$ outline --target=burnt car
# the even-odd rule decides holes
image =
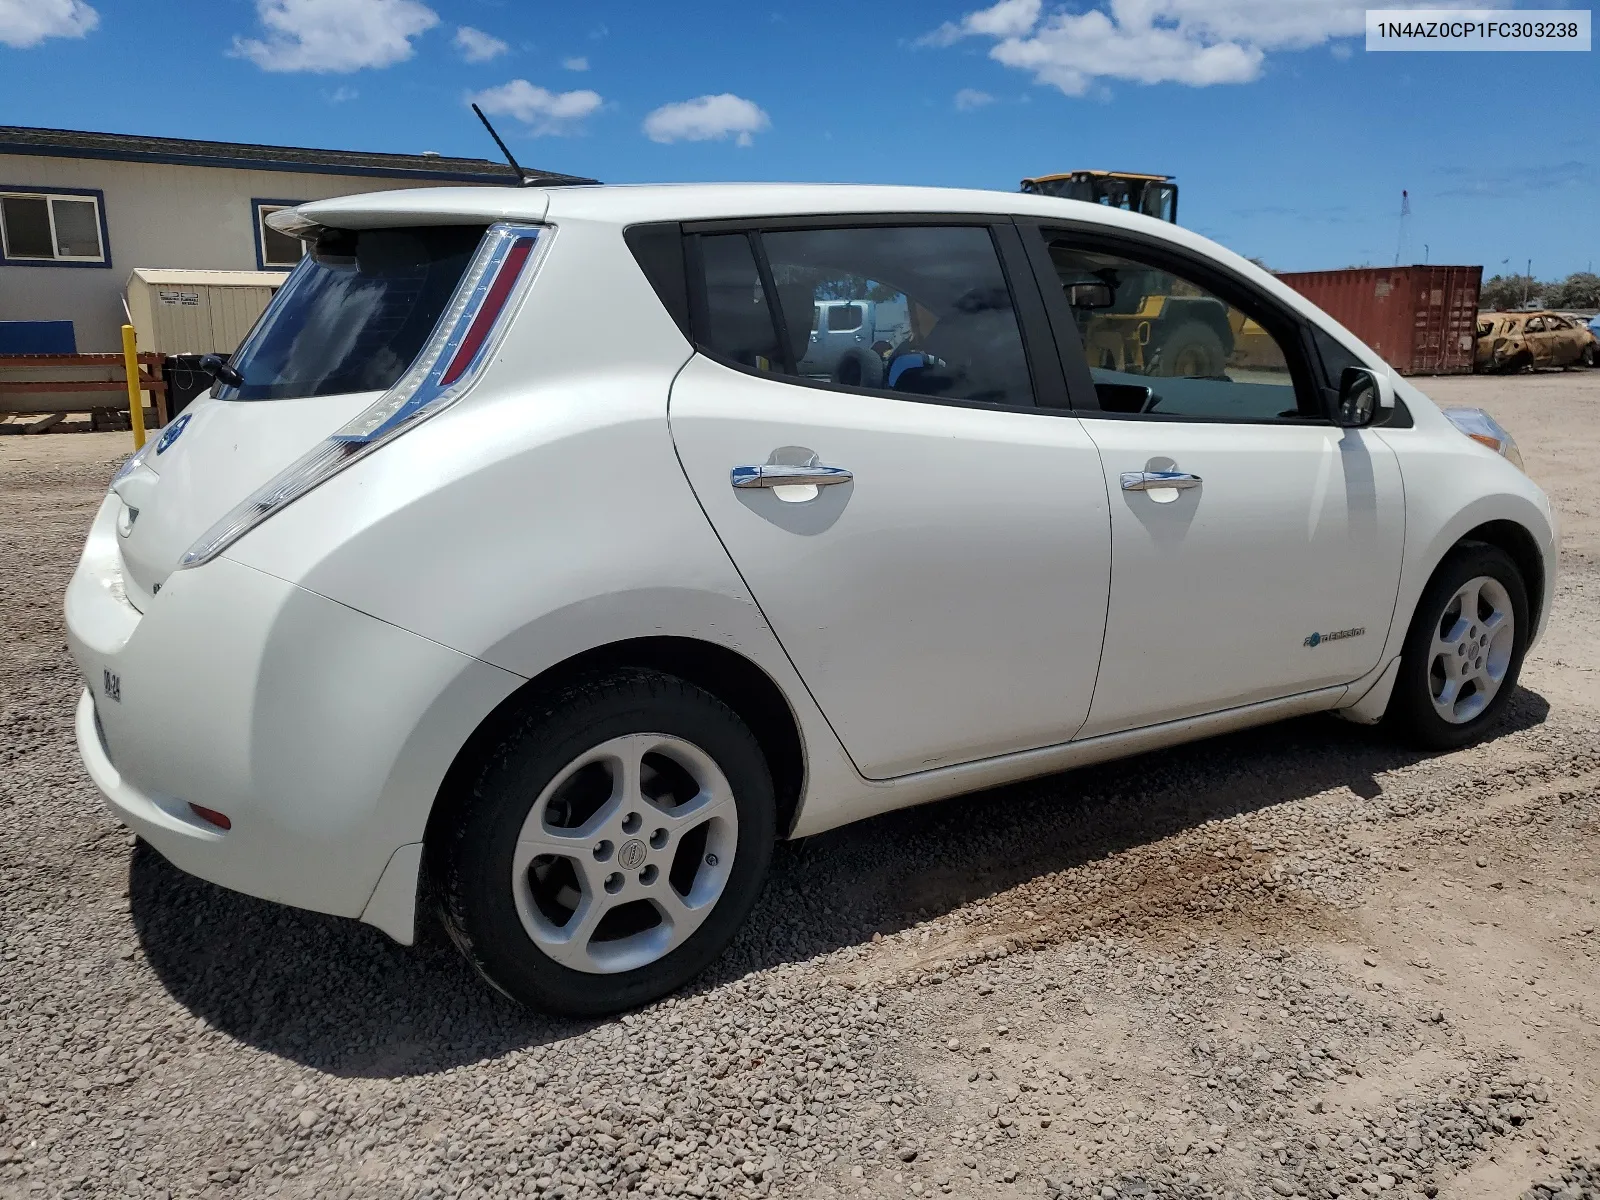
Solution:
[[[1506,372],[1539,367],[1595,366],[1600,353],[1600,344],[1595,334],[1579,322],[1554,312],[1532,311],[1528,312],[1487,312],[1479,314],[1474,369],[1480,372]]]

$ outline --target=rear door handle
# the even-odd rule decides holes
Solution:
[[[768,463],[760,465],[735,466],[731,472],[731,484],[735,489],[765,488],[799,485],[827,486],[851,482],[854,474],[846,468],[818,464],[798,465]]]
[[[1151,491],[1167,489],[1184,490],[1201,487],[1202,477],[1187,472],[1171,471],[1144,471],[1142,472],[1123,472],[1120,478],[1122,491]]]

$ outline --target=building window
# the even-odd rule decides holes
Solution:
[[[299,240],[270,227],[265,220],[268,216],[283,209],[295,207],[301,201],[278,201],[254,200],[258,265],[263,269],[282,269],[291,268],[298,264],[304,252],[304,244]]]
[[[29,192],[0,190],[0,247],[7,262],[30,263],[107,264],[99,193]]]

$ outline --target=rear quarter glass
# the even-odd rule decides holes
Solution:
[[[282,287],[246,341],[229,361],[244,379],[239,387],[219,386],[213,394],[219,399],[244,401],[310,397],[385,390],[393,386],[418,355],[454,293],[487,227],[480,225],[324,232]]]

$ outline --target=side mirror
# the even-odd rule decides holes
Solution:
[[[237,387],[243,383],[243,378],[239,371],[228,365],[222,357],[216,354],[208,354],[201,357],[198,364],[199,368],[209,376],[228,386]]]
[[[1329,414],[1331,420],[1338,426],[1349,428],[1363,428],[1374,424],[1386,410],[1393,410],[1395,401],[1388,379],[1366,368],[1348,367],[1343,370],[1337,399]]]
[[[1070,306],[1075,309],[1103,309],[1112,307],[1115,302],[1115,294],[1112,288],[1104,283],[1079,283],[1070,285],[1066,289]]]

